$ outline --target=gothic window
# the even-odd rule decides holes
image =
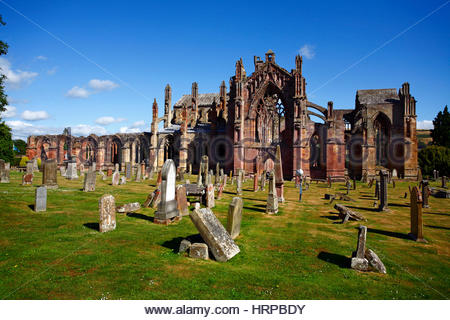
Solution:
[[[376,165],[383,166],[387,166],[388,162],[388,147],[390,135],[390,122],[388,118],[384,114],[380,113],[375,120],[373,125],[374,129],[375,144],[376,150]]]
[[[310,167],[316,169],[320,168],[321,152],[320,138],[319,138],[318,134],[315,134],[311,137],[310,142]]]

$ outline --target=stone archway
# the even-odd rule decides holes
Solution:
[[[374,135],[375,152],[376,156],[375,160],[377,166],[389,167],[389,144],[391,133],[391,123],[388,117],[384,113],[380,112],[375,119],[373,123]]]

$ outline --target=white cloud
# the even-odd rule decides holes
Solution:
[[[417,124],[417,129],[434,129],[434,126],[432,120],[424,120],[422,121],[418,121]]]
[[[8,101],[9,103],[20,104],[24,104],[29,103],[29,100],[23,99],[17,99],[10,97],[8,97]]]
[[[47,57],[40,55],[35,58],[38,60],[44,61],[47,60]]]
[[[90,92],[83,88],[76,86],[75,86],[67,92],[66,96],[73,98],[87,98],[90,94]]]
[[[49,118],[49,114],[45,111],[34,111],[26,110],[21,114],[22,119],[30,121],[34,121],[47,119]]]
[[[118,84],[114,83],[113,81],[107,80],[106,80],[93,79],[88,82],[89,87],[97,91],[110,91],[118,87]]]
[[[25,84],[29,83],[39,74],[35,72],[23,71],[18,69],[14,70],[11,67],[11,63],[7,59],[0,57],[0,65],[1,73],[5,75],[7,79],[6,79],[5,83],[9,85],[9,87],[15,89],[19,88]]]
[[[124,126],[125,127],[120,127],[119,132],[122,133],[139,133],[143,131],[139,128],[131,128]]]
[[[0,115],[1,118],[11,118],[15,116],[16,116],[16,107],[8,105],[4,107],[7,109],[2,113]]]
[[[307,44],[305,44],[305,45],[301,47],[299,51],[300,55],[306,58],[306,59],[310,59],[314,58],[315,54],[315,50],[314,46]]]
[[[93,126],[84,124],[80,124],[70,128],[73,135],[80,136],[87,136],[91,134],[102,135],[106,135],[107,131],[104,127],[100,126]]]
[[[104,116],[104,117],[97,118],[95,122],[98,124],[104,125],[108,125],[113,123],[117,123],[122,122],[127,120],[124,118],[116,118],[109,116]]]
[[[18,120],[13,120],[4,122],[12,129],[12,134],[14,139],[20,139],[27,140],[28,136],[33,135],[58,134],[63,130],[60,128],[40,126],[36,126],[30,123]]]
[[[47,73],[49,75],[54,75],[56,72],[58,68],[59,67],[54,66],[56,67],[52,67],[54,68],[48,70]]]
[[[137,121],[132,124],[131,128],[136,128],[141,127],[145,125],[145,121],[143,120],[139,121]]]

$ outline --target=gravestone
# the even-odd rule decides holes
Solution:
[[[422,183],[422,197],[423,203],[422,208],[429,208],[429,195],[430,193],[429,184],[428,180],[423,180]]]
[[[135,182],[141,182],[142,176],[142,170],[141,165],[138,165],[137,168],[137,170],[135,178]]]
[[[190,241],[186,239],[183,239],[180,244],[179,250],[178,251],[179,253],[183,253],[189,250],[192,245]]]
[[[363,171],[365,172],[363,173],[361,181],[364,183],[367,183],[368,179],[368,176],[367,171]]]
[[[328,188],[331,188],[332,186],[332,180],[330,174],[327,178]]]
[[[26,162],[26,173],[28,174],[32,174],[34,173],[33,164],[34,162],[31,160],[30,160]]]
[[[76,166],[76,161],[72,160],[67,163],[67,168],[65,176],[67,180],[74,180],[78,179],[77,167]]]
[[[3,159],[0,159],[0,183],[9,183],[10,181],[10,163],[6,163]]]
[[[224,181],[225,177],[224,171],[222,167],[220,170],[220,183],[222,183]]]
[[[189,168],[188,166],[189,170],[188,174],[191,175],[192,175],[192,165],[193,164],[189,163]]]
[[[212,208],[216,205],[215,204],[214,187],[215,186],[211,183],[207,185],[205,195],[205,203],[206,207],[211,208]]]
[[[170,223],[175,218],[179,216],[179,213],[177,207],[177,202],[175,198],[176,182],[176,168],[173,160],[168,158],[165,162],[162,168],[161,173],[162,180],[161,185],[161,200],[158,206],[158,210],[155,212],[155,216],[154,223],[166,224]]]
[[[116,211],[119,213],[131,213],[140,210],[141,208],[140,204],[137,202],[132,202],[134,203],[129,203],[119,206],[116,207]]]
[[[120,175],[119,171],[115,171],[112,176],[112,185],[115,186],[119,185],[120,179]]]
[[[197,178],[197,184],[199,187],[203,186],[203,182],[204,182],[202,179],[202,165],[200,164],[199,170]]]
[[[388,173],[381,169],[379,174],[380,176],[380,193],[379,198],[380,202],[379,207],[379,211],[387,211],[388,209]]]
[[[132,169],[131,164],[130,162],[126,162],[125,167],[125,175],[127,180],[130,180],[132,175]]]
[[[95,191],[96,179],[96,171],[92,168],[94,167],[90,167],[84,178],[84,186],[83,190],[86,192],[91,192]]]
[[[209,259],[208,246],[207,244],[203,243],[194,243],[190,245],[189,250],[189,257],[194,258],[207,260]]]
[[[379,199],[380,195],[380,182],[377,180],[375,180],[375,192],[374,197],[377,199]]]
[[[125,185],[127,182],[127,180],[125,176],[121,176],[120,179],[120,183],[118,184],[122,185]]]
[[[421,169],[419,168],[418,167],[417,176],[417,181],[419,181],[419,182],[423,180],[422,173]]]
[[[442,184],[441,185],[442,188],[447,188],[447,178],[446,176],[442,176],[441,181]]]
[[[217,187],[220,183],[220,166],[218,162],[216,165],[215,179],[214,183]]]
[[[224,262],[230,259],[240,252],[240,250],[228,233],[214,214],[209,207],[201,209],[197,206],[190,214],[190,217],[203,239],[209,247],[213,255],[217,261]]]
[[[66,170],[64,166],[62,166],[58,169],[60,169],[60,173],[61,177],[65,177],[66,173]]]
[[[369,269],[369,263],[367,259],[365,257],[366,247],[367,227],[363,226],[359,226],[358,236],[357,247],[354,258],[352,256],[351,263],[351,268],[361,271],[368,271]]]
[[[119,163],[115,163],[114,167],[114,171],[120,172],[118,171],[120,171],[120,167]]]
[[[100,232],[107,232],[116,229],[116,212],[115,199],[112,195],[106,194],[101,197],[99,201],[99,212],[100,216],[99,229]]]
[[[108,178],[110,176],[112,176],[113,172],[111,168],[108,168],[107,170],[107,174]]]
[[[423,237],[423,229],[422,206],[422,198],[419,190],[417,186],[415,186],[411,189],[410,196],[410,204],[411,226],[411,231],[409,235],[413,240],[420,242],[427,242]]]
[[[283,202],[284,202],[284,185],[283,172],[282,165],[281,150],[280,145],[277,145],[276,151],[275,164],[274,163],[275,178],[276,194],[278,198],[278,201]]]
[[[260,183],[260,191],[265,191],[266,175],[266,170],[264,170],[262,174],[260,180],[261,178]]]
[[[36,157],[32,160],[33,162],[33,170],[34,172],[38,172],[39,171],[38,160]]]
[[[47,190],[46,186],[41,186],[37,188],[36,187],[35,196],[34,212],[46,211],[47,199]]]
[[[224,183],[222,182],[219,186],[218,189],[217,198],[219,201],[222,197],[224,188]]]
[[[277,214],[278,212],[278,198],[276,194],[275,180],[273,172],[271,172],[269,178],[269,190],[266,207],[266,213],[269,214]]]
[[[349,180],[346,180],[346,193],[348,196],[351,186],[351,184]]]
[[[22,185],[31,185],[33,181],[33,175],[32,173],[30,174],[24,174],[22,177]]]
[[[394,168],[392,171],[392,179],[397,179],[398,177],[397,170]]]
[[[241,169],[238,169],[238,174],[236,184],[236,194],[238,195],[242,195],[243,172]]]
[[[57,164],[55,159],[51,159],[43,161],[43,169],[42,184],[46,186],[49,189],[53,189],[58,188],[57,181]]]
[[[184,185],[180,185],[176,187],[176,194],[177,208],[181,216],[185,216],[189,215],[189,209],[186,194],[186,189]]]
[[[242,213],[243,203],[242,198],[238,197],[233,197],[233,199],[229,206],[227,224],[227,230],[233,240],[234,239],[240,234],[240,230],[242,218]]]
[[[160,171],[162,170],[158,171],[158,175],[156,181],[156,186],[159,187],[161,185],[162,181],[162,171]]]
[[[209,159],[207,155],[203,155],[202,158],[200,165],[201,180],[202,182],[205,186],[208,184],[207,181],[207,176],[209,173]]]
[[[254,174],[253,185],[253,191],[256,192],[258,191],[258,177],[257,173]]]

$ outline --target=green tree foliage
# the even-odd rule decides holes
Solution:
[[[14,156],[13,149],[13,144],[11,134],[11,130],[1,119],[1,112],[4,112],[8,103],[7,101],[7,97],[4,91],[4,81],[6,77],[3,73],[0,73],[0,158],[8,162],[12,161]],[[0,40],[0,56],[7,54],[8,49],[8,45],[4,42]],[[0,14],[0,25],[5,25],[2,19]]]
[[[24,140],[18,139],[14,140],[13,141],[14,145],[18,150],[15,151],[15,154],[18,155],[24,155],[26,154],[26,150],[27,144]]]
[[[440,111],[436,117],[433,121],[434,128],[431,132],[431,136],[433,140],[434,145],[444,146],[450,149],[450,114],[446,105],[443,111]]]
[[[424,175],[433,176],[433,170],[438,170],[441,176],[445,175],[448,176],[450,175],[450,148],[445,147],[441,146],[429,146],[429,147],[422,149],[419,153],[418,157],[419,165],[422,171],[422,174]]]

